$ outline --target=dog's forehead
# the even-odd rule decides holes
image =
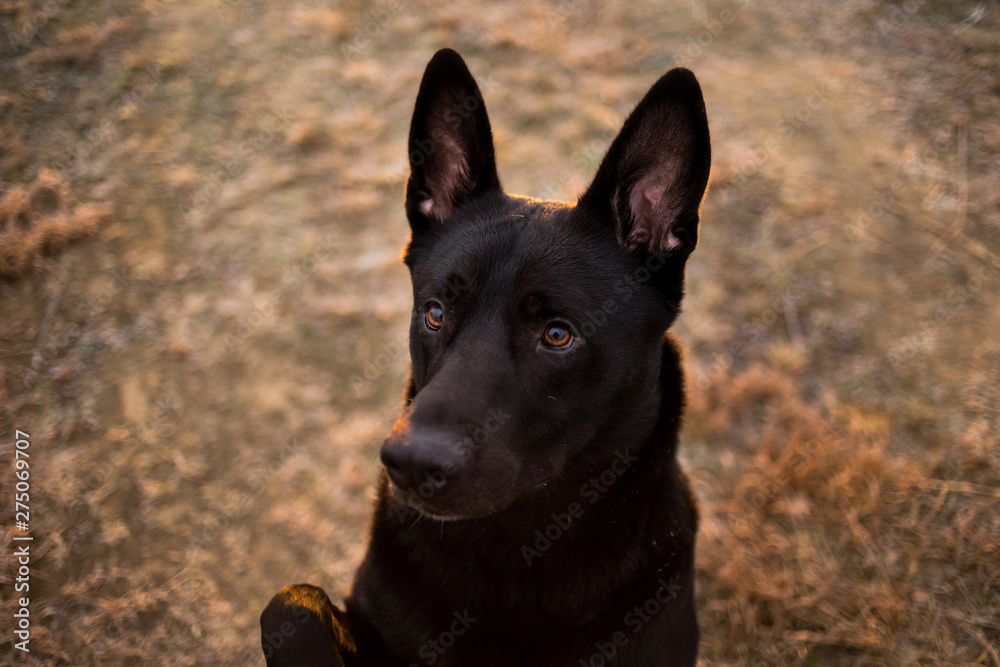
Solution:
[[[489,215],[478,214],[473,218],[459,224],[437,243],[431,255],[428,269],[442,282],[457,275],[480,290],[505,293],[516,299],[528,292],[540,291],[585,293],[607,283],[623,270],[621,251],[612,239],[582,232],[578,213],[572,204],[510,196],[505,206],[492,209]]]
[[[478,215],[463,224],[458,224],[448,240],[438,244],[439,255],[456,270],[465,273],[477,273],[487,267],[494,271],[505,265],[524,267],[558,261],[560,247],[570,242],[571,236],[566,228],[572,213],[568,206],[553,202],[530,201],[522,203],[516,200],[514,204],[490,211],[491,215]]]

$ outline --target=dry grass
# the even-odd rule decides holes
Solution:
[[[713,177],[677,334],[688,350],[689,400],[681,449],[702,504],[697,579],[705,665],[1000,665],[1000,385],[1000,307],[1000,218],[998,206],[1000,14],[992,4],[852,0],[833,7],[792,2],[458,3],[302,3],[95,0],[91,4],[0,0],[0,417],[0,425],[31,432],[39,485],[33,503],[32,653],[23,664],[260,665],[256,617],[271,594],[289,582],[310,581],[336,594],[347,586],[362,555],[379,445],[394,418],[404,377],[410,285],[397,257],[408,233],[399,204],[404,182],[406,127],[424,62],[441,45],[466,54],[491,109],[503,181],[513,193],[570,198],[586,183],[623,115],[666,67],[689,65],[704,85],[713,131]],[[13,612],[10,560],[0,563],[0,616]],[[0,539],[10,544],[12,507],[2,502]],[[12,451],[0,438],[0,470],[10,470]],[[6,633],[0,637],[0,663],[13,651]]]
[[[17,277],[41,266],[45,258],[64,248],[71,241],[95,233],[110,214],[108,205],[92,204],[72,204],[68,199],[67,186],[53,171],[42,169],[34,183],[25,186],[15,185],[0,195],[0,277]]]
[[[112,18],[99,24],[87,24],[72,29],[59,31],[56,43],[50,46],[31,50],[26,59],[27,63],[34,66],[45,65],[65,65],[83,69],[92,66],[101,59],[102,54],[113,40],[134,36],[134,26],[131,22],[121,18]]]
[[[918,664],[925,655],[950,656],[951,664],[996,663],[1000,635],[1000,487],[969,483],[951,483],[932,478],[914,460],[889,454],[889,420],[835,402],[824,408],[804,403],[791,377],[760,366],[753,367],[695,396],[688,414],[690,436],[706,441],[724,463],[716,474],[700,471],[693,474],[705,503],[699,549],[700,595],[719,655],[746,664],[796,664],[809,657],[824,664]],[[1000,450],[986,451],[974,432],[948,453],[963,466],[1000,470]]]

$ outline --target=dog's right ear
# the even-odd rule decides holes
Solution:
[[[480,90],[460,55],[452,49],[442,49],[436,53],[426,67],[416,100],[408,142],[410,173],[406,190],[406,211],[413,231],[418,232],[431,225],[440,224],[447,220],[462,203],[480,194],[501,188],[496,166],[491,128]]]

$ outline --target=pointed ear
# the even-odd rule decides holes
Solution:
[[[435,54],[427,66],[417,96],[409,137],[409,154],[410,174],[406,191],[406,209],[413,231],[447,220],[458,206],[477,195],[501,188],[496,167],[491,129],[484,102],[478,87],[461,56],[451,49],[442,49]]]
[[[711,158],[709,130],[704,101],[698,81],[689,70],[678,68],[669,71],[654,85],[630,115],[602,162],[592,183],[580,199],[579,204],[613,220],[620,243],[632,252],[647,253],[662,257],[669,255],[685,258],[696,247],[698,232],[699,208],[708,182]]]

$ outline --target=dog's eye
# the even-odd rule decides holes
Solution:
[[[543,335],[543,341],[546,346],[556,349],[564,349],[568,347],[572,344],[574,337],[567,326],[561,323],[553,323],[548,326]]]
[[[425,314],[425,323],[428,328],[434,331],[439,330],[443,324],[444,311],[440,304],[433,303],[428,305]]]

